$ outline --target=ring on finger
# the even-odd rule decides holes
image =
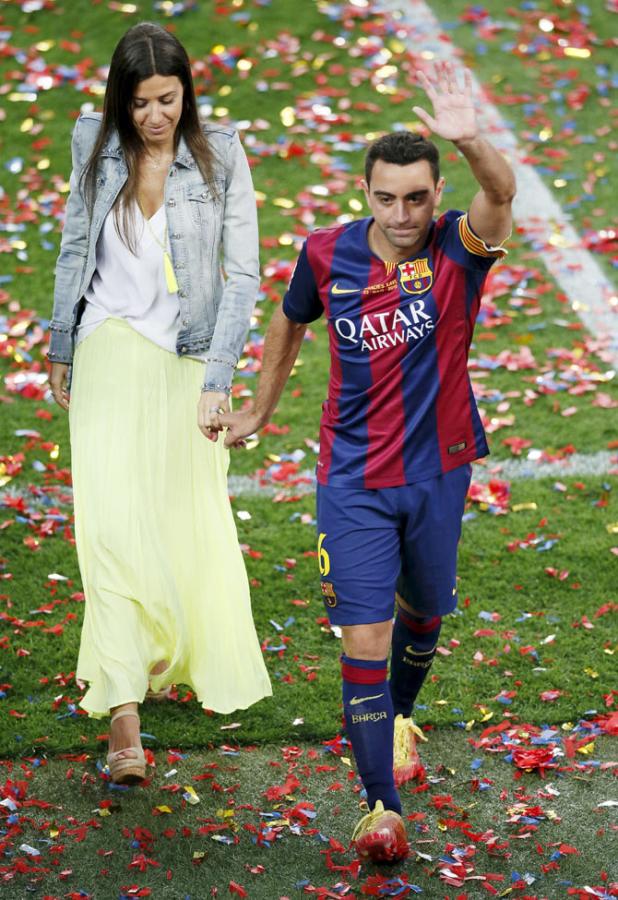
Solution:
[[[209,413],[214,414],[212,413],[219,414],[224,414],[225,411],[223,407],[219,406],[215,407],[213,407],[209,408]]]

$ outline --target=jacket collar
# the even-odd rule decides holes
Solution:
[[[101,151],[101,156],[111,157],[119,159],[124,159],[124,154],[118,134],[114,131],[110,135],[106,143]],[[183,136],[181,134],[174,163],[189,168],[195,168],[196,164],[194,159]]]
[[[183,135],[181,135],[178,146],[175,160],[173,161],[177,164],[190,168],[195,168],[196,164]]]
[[[122,159],[125,157],[120,142],[117,132],[112,132],[108,138],[106,143],[101,150],[101,156],[109,156]]]

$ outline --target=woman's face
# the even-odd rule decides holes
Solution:
[[[167,76],[155,75],[138,83],[132,99],[131,112],[132,120],[135,127],[145,144],[153,147],[164,146],[173,140],[176,128],[180,120],[183,106],[183,86],[178,76]]]

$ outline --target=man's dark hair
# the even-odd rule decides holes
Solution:
[[[375,163],[378,159],[388,163],[404,166],[425,159],[429,163],[434,181],[437,185],[440,176],[439,163],[439,153],[435,144],[420,135],[406,131],[399,131],[384,135],[373,142],[368,148],[365,159],[365,181],[369,187],[371,175]]]

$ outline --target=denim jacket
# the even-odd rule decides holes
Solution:
[[[229,392],[234,371],[242,351],[259,285],[258,239],[256,206],[249,166],[235,129],[208,123],[203,127],[214,153],[216,197],[207,186],[183,138],[165,181],[164,198],[172,260],[178,287],[180,322],[176,346],[177,355],[201,354],[206,360],[204,390]],[[80,176],[89,157],[101,123],[101,114],[87,113],[79,117],[72,136],[72,171],[59,257],[56,264],[53,317],[50,326],[49,360],[71,364],[75,332],[83,306],[82,299],[96,269],[96,245],[105,219],[129,175],[117,134],[112,135],[102,150],[97,174],[96,195],[91,220],[83,197]]]

